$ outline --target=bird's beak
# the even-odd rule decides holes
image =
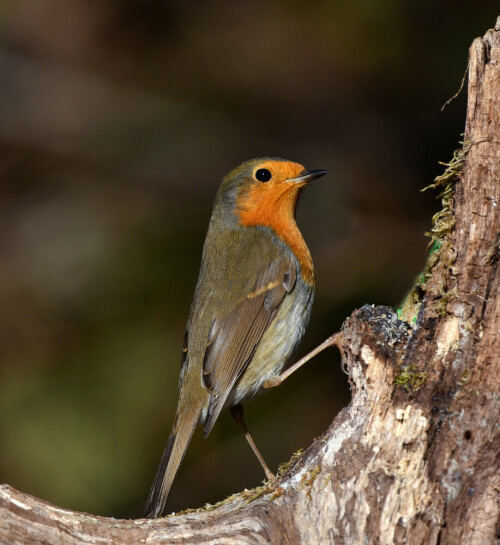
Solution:
[[[318,178],[326,174],[327,174],[327,170],[306,170],[301,173],[298,177],[287,180],[290,182],[301,184],[305,184]]]

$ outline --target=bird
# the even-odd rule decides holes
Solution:
[[[209,434],[222,410],[228,408],[240,426],[269,479],[274,477],[255,445],[244,422],[242,405],[248,403],[265,389],[280,384],[282,377],[281,372],[301,340],[310,316],[315,290],[315,273],[310,252],[296,224],[295,214],[298,197],[308,183],[326,174],[327,170],[308,170],[301,164],[280,158],[262,157],[244,162],[224,177],[217,193],[203,249],[201,265],[184,337],[179,385],[179,398],[173,425],[146,503],[145,517],[156,518],[164,512],[170,489],[196,427],[203,424],[205,438]]]

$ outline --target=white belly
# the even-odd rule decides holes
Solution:
[[[297,284],[291,293],[285,297],[277,313],[258,345],[252,359],[230,394],[224,406],[228,407],[250,400],[262,391],[264,383],[273,378],[277,377],[296,348],[302,337],[309,320],[314,294],[314,290],[298,279]],[[243,379],[244,386],[241,384]]]

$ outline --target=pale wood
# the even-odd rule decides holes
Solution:
[[[122,544],[157,543],[278,544],[393,544],[486,545],[499,544],[500,526],[500,304],[498,284],[500,205],[500,30],[491,30],[473,42],[470,51],[467,119],[465,137],[468,154],[450,202],[451,222],[423,285],[418,287],[415,303],[404,310],[406,315],[416,312],[414,328],[398,319],[392,308],[365,306],[348,317],[338,339],[352,388],[352,401],[335,419],[328,430],[278,479],[262,489],[240,493],[213,510],[187,513],[157,520],[116,520],[67,511],[3,485],[0,489],[0,543],[8,545],[42,543],[73,545],[79,543]],[[403,371],[414,380],[405,383]]]

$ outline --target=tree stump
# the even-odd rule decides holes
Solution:
[[[498,271],[500,236],[500,18],[496,27],[474,41],[470,50],[467,118],[463,146],[432,186],[440,188],[444,208],[434,217],[431,248],[425,269],[400,310],[368,305],[352,313],[342,328],[340,346],[353,393],[351,403],[337,416],[326,433],[284,469],[275,481],[235,495],[214,506],[154,520],[115,520],[61,509],[5,485],[0,486],[0,542],[6,544],[148,543],[289,544],[451,544],[483,545],[500,543],[500,300],[498,296]]]

